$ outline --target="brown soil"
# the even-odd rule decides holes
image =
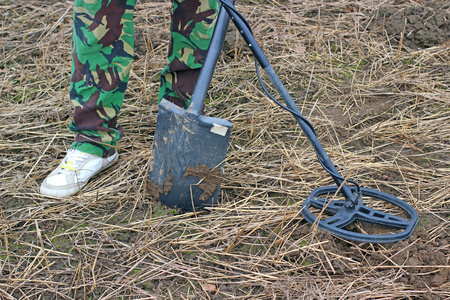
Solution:
[[[200,165],[196,167],[188,167],[183,177],[185,178],[191,176],[198,177],[201,181],[200,185],[199,183],[199,188],[204,191],[200,198],[201,201],[205,201],[209,199],[220,184],[221,182],[221,175],[219,169],[212,169],[205,165]]]
[[[167,196],[169,194],[173,187],[173,183],[171,182],[171,178],[169,174],[170,170],[169,168],[167,175],[166,181],[164,183],[164,192]]]
[[[442,232],[436,236],[432,236],[425,230],[423,226],[419,226],[408,241],[402,241],[397,243],[382,245],[361,245],[357,247],[350,245],[344,240],[334,239],[326,231],[320,231],[315,242],[326,240],[330,241],[323,246],[324,250],[332,252],[337,249],[345,254],[355,262],[364,263],[368,263],[373,270],[378,269],[380,272],[380,276],[386,275],[394,271],[399,282],[410,285],[417,289],[441,286],[447,284],[450,280],[450,272],[448,255],[450,250],[449,247],[450,236],[448,232]],[[332,263],[335,274],[344,274],[349,271],[349,267],[341,262],[337,261]],[[294,233],[294,238],[300,238],[308,234],[309,228],[303,227]],[[327,257],[319,255],[315,260],[308,261],[310,263],[318,263]],[[429,215],[425,215],[421,217],[430,220],[440,220],[437,218]],[[438,296],[430,299],[440,299]]]
[[[155,183],[152,181],[148,181],[147,184],[147,191],[148,195],[152,200],[156,200],[159,199],[160,194],[164,191]]]
[[[384,34],[384,29],[389,36],[395,37],[398,42],[401,42],[408,47],[413,49],[430,47],[439,45],[450,40],[450,15],[448,11],[448,2],[442,1],[422,1],[421,5],[405,7],[388,6],[382,6],[373,12],[372,16],[375,20],[375,26],[379,28],[380,34]],[[447,10],[441,9],[447,7]]]

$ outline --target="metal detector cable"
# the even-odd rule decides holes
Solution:
[[[312,132],[316,135],[314,128],[310,122],[305,118],[301,115],[298,114],[294,111],[290,109],[282,104],[271,94],[270,93],[265,86],[260,75],[258,64],[258,63],[255,57],[255,67],[258,79],[259,82],[263,90],[269,98],[277,104],[282,108],[288,111],[301,119],[311,128]],[[344,182],[348,182],[354,185],[356,189],[356,190],[359,194],[360,188],[360,187],[358,183],[352,180],[343,178],[343,177],[329,169],[330,168],[326,167],[319,156],[317,156],[319,162],[324,169],[325,170],[334,178],[340,179]]]
[[[267,96],[279,106],[292,114],[297,117],[307,124],[307,125],[317,137],[313,125],[305,117],[301,115],[284,105],[275,98],[267,89],[264,84],[260,75],[258,62],[255,56],[255,69],[257,74],[258,80],[263,90]],[[348,182],[354,185],[357,193],[360,193],[360,187],[358,183],[352,180],[343,178],[343,177],[329,169],[329,168],[325,166],[320,157],[320,156],[316,155],[319,162],[325,171],[327,171],[332,177],[332,178],[341,180],[343,182]],[[233,5],[227,2],[227,0],[220,0],[222,4],[232,10],[244,23],[253,36],[253,33],[249,24],[245,18],[237,11]]]

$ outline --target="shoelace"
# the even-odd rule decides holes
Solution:
[[[67,153],[67,155],[63,161],[63,164],[60,165],[61,171],[61,172],[65,173],[69,173],[70,171],[77,172],[78,172],[77,166],[78,168],[79,164],[79,163],[83,162],[85,159],[89,158],[88,154],[84,153],[81,154],[83,155],[76,154],[75,150],[73,149],[69,149]]]

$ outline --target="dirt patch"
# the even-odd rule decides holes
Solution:
[[[348,257],[357,262],[366,262],[375,269],[385,274],[396,270],[399,282],[412,286],[417,289],[432,287],[441,287],[450,281],[450,271],[448,257],[450,251],[449,244],[450,235],[444,230],[433,235],[422,227],[429,227],[430,223],[434,223],[439,222],[439,218],[435,216],[423,213],[420,217],[421,221],[418,229],[416,229],[410,238],[405,241],[389,244],[369,244],[363,243],[357,246],[351,244],[343,240],[335,238],[329,233],[325,231],[319,230],[314,237],[314,242],[327,241],[323,246],[324,251],[338,251],[342,253],[346,253]],[[350,270],[348,265],[344,264],[340,261],[336,261],[332,263],[336,274],[343,274]],[[303,239],[312,229],[307,226],[301,226],[293,235],[293,239]],[[311,264],[319,263],[327,257],[318,255],[317,260],[309,258],[308,263]],[[432,299],[442,299],[438,297]]]
[[[147,183],[147,192],[150,199],[155,200],[159,199],[160,194],[164,192],[163,191],[157,184],[150,180]]]
[[[173,187],[173,183],[171,181],[171,177],[169,173],[170,173],[171,167],[170,167],[167,173],[166,180],[163,185],[163,189],[162,189],[154,182],[150,180],[148,181],[147,186],[147,191],[150,198],[150,199],[154,200],[158,200],[161,193],[163,193],[167,196],[169,194]]]
[[[372,13],[372,17],[374,17],[376,26],[383,31],[385,30],[388,35],[393,37],[398,41],[402,40],[403,44],[411,48],[426,48],[442,44],[450,38],[450,15],[448,11],[431,8],[423,6],[405,7],[383,6],[376,10]],[[435,6],[439,6],[438,2]]]
[[[164,192],[167,196],[169,194],[172,189],[173,185],[172,181],[171,183],[171,178],[169,174],[170,170],[169,168],[169,172],[168,170],[166,181],[164,183]]]
[[[170,174],[172,167],[169,167],[167,173],[166,177],[166,181],[164,183],[164,194],[167,195],[169,194],[173,187],[173,183],[171,182],[171,178]]]
[[[207,166],[203,164],[196,167],[188,167],[184,175],[184,179],[189,176],[194,176],[202,179],[202,183],[198,187],[205,192],[200,196],[200,201],[205,201],[212,196],[214,192],[221,182],[220,175],[220,171],[217,169],[212,169]]]
[[[409,284],[417,288],[425,288],[428,286],[435,287],[439,287],[449,281],[449,274],[448,261],[446,257],[446,252],[448,255],[448,243],[449,235],[443,232],[433,239],[425,229],[417,229],[411,238],[417,242],[413,243],[406,241],[393,244],[390,249],[391,257],[391,263],[395,266],[405,266],[403,275],[398,281]],[[376,264],[380,264],[386,261],[386,257],[379,253],[373,253],[371,260]]]

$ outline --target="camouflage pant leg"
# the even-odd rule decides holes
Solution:
[[[164,98],[176,104],[181,107],[187,108],[190,102],[191,97],[208,49],[214,29],[219,8],[219,4],[217,0],[173,0],[171,27],[171,36],[168,55],[169,63],[163,70],[161,74],[161,84],[158,99],[160,101]]]
[[[77,135],[71,148],[105,157],[116,143],[123,135],[123,129],[117,122],[117,115],[122,104],[129,77],[134,48],[133,13],[136,0],[75,0],[71,88],[70,95],[75,107],[74,117],[68,128]],[[169,50],[169,65],[162,71],[159,101],[164,97],[182,107],[188,105],[214,29],[218,4],[215,0],[174,0],[173,5],[171,28],[171,38]]]
[[[72,56],[72,71],[70,89],[70,97],[75,107],[74,117],[68,128],[77,135],[71,148],[100,156],[107,156],[110,150],[123,135],[123,130],[117,121],[117,115],[123,102],[125,89],[126,90],[133,57],[134,40],[133,13],[136,0],[75,0],[74,11],[73,43]]]

